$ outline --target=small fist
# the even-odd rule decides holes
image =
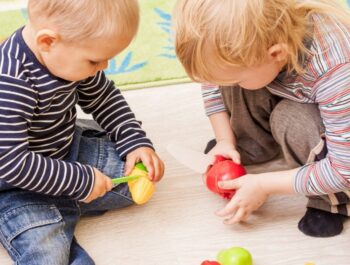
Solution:
[[[89,203],[94,200],[100,197],[102,197],[109,191],[113,188],[113,185],[111,179],[98,170],[99,169],[94,168],[95,178],[94,186],[91,193],[90,194],[85,200],[82,201],[85,203]]]

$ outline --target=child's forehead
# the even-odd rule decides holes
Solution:
[[[90,39],[86,39],[74,41],[68,43],[65,45],[69,45],[79,52],[84,56],[89,58],[90,60],[98,62],[99,61],[103,61],[108,60],[112,58],[126,48],[130,43],[133,37],[123,37],[117,35],[113,37],[105,37]]]

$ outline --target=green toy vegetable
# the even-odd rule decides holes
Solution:
[[[252,265],[253,263],[252,257],[250,253],[245,249],[240,247],[233,247],[228,249],[220,251],[217,256],[217,258],[218,262],[222,265]]]

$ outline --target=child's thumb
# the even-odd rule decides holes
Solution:
[[[125,174],[126,176],[130,175],[130,174],[132,171],[135,165],[135,160],[133,159],[127,159],[125,166]]]
[[[231,159],[237,164],[241,164],[241,160],[239,152],[235,150],[232,150],[229,155],[230,155]]]

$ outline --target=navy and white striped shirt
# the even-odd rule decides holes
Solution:
[[[122,158],[138,147],[145,146],[153,148],[151,143],[120,92],[101,70],[95,76],[79,82],[72,82],[60,79],[52,75],[37,59],[34,54],[25,43],[20,29],[0,45],[0,179],[12,186],[40,193],[57,196],[68,196],[74,199],[83,200],[90,194],[94,184],[94,173],[91,166],[74,163],[69,163],[62,160],[67,154],[70,148],[75,128],[76,113],[75,104],[79,104],[84,112],[91,114],[94,118],[108,134],[112,141],[116,141],[116,149]]]

